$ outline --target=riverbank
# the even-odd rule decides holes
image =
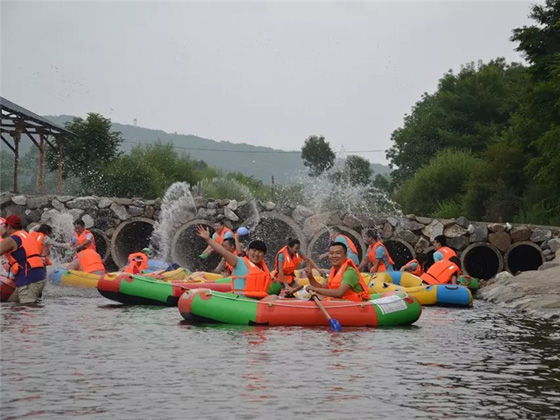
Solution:
[[[489,281],[479,292],[479,297],[491,302],[501,304],[506,304],[524,312],[529,312],[540,317],[551,319],[556,319],[560,318],[560,265],[554,262],[550,262],[542,266],[539,270],[531,271],[527,271],[515,276],[500,273],[497,277]],[[560,262],[560,250],[556,252],[556,262]]]

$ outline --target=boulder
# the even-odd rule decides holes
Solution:
[[[114,203],[115,203],[118,205],[127,206],[132,205],[132,199],[124,198],[113,198]]]
[[[14,204],[25,206],[27,202],[27,198],[23,195],[16,195],[18,196],[13,196],[11,199]]]
[[[499,273],[494,277],[497,279],[502,279],[511,278],[515,277],[509,272],[507,271],[503,271]]]
[[[455,238],[459,237],[464,236],[467,234],[467,229],[463,227],[458,224],[453,224],[449,226],[444,228],[444,235],[448,238]]]
[[[302,223],[305,219],[314,215],[315,213],[313,210],[307,207],[301,205],[297,205],[295,209],[292,213],[292,218],[298,223]]]
[[[64,204],[59,201],[60,200],[54,199],[53,198],[51,205],[52,203],[53,208],[60,211],[64,209],[65,208]]]
[[[228,205],[230,201],[229,199],[219,199],[217,200],[216,201],[218,205],[218,206],[223,207]]]
[[[470,221],[466,218],[463,216],[461,216],[455,220],[455,223],[460,226],[466,229],[467,229],[470,224]]]
[[[242,201],[238,203],[238,208],[236,212],[236,213],[241,220],[245,220],[251,218],[256,218],[257,216],[257,210],[256,210],[254,202],[253,202]]]
[[[267,211],[273,211],[276,206],[275,202],[269,201],[263,204],[264,209]]]
[[[152,219],[154,215],[155,209],[153,205],[147,205],[144,210],[144,217]]]
[[[205,206],[209,209],[215,209],[219,206],[218,205],[216,201],[208,201],[207,206]]]
[[[540,228],[536,228],[533,232],[530,238],[531,241],[537,243],[541,243],[547,241],[548,241],[552,238],[552,234],[551,230],[547,229]]]
[[[238,207],[238,203],[237,200],[230,200],[228,204],[227,205],[228,208],[233,211],[236,211]]]
[[[425,253],[430,246],[430,242],[424,237],[420,237],[416,244],[415,243],[414,249],[417,254],[420,254]]]
[[[93,197],[89,196],[87,197],[79,197],[67,202],[66,205],[68,208],[75,209],[80,209],[85,210],[89,209],[94,208],[97,206],[97,200]]]
[[[146,204],[143,200],[139,199],[134,199],[131,204],[132,206],[141,207],[143,207],[142,208],[146,206]]]
[[[494,232],[490,234],[488,238],[490,243],[500,250],[501,252],[505,252],[511,244],[511,239],[509,234],[504,231],[500,232]]]
[[[542,251],[542,255],[546,257],[546,256],[551,255],[553,254],[551,250],[550,249],[546,249]]]
[[[494,223],[492,224],[488,224],[487,228],[488,228],[489,231],[494,233],[499,232],[505,232],[506,230],[506,224]]]
[[[84,214],[82,217],[82,221],[84,222],[86,230],[87,229],[92,228],[94,225],[94,219],[88,214]]]
[[[436,236],[442,235],[444,230],[444,226],[440,221],[436,220],[432,220],[432,222],[428,225],[423,228],[422,233],[432,241]]]
[[[235,222],[239,221],[239,217],[230,209],[228,207],[224,207],[224,214],[228,220]]]
[[[387,222],[391,224],[391,226],[396,227],[398,225],[399,221],[397,218],[390,216],[388,217],[387,218]]]
[[[531,236],[532,233],[529,227],[525,225],[521,225],[519,226],[515,226],[512,228],[510,232],[510,236],[513,242],[528,241]]]
[[[110,199],[106,197],[104,197],[100,199],[97,205],[99,209],[110,207],[113,203],[114,202]]]
[[[215,209],[199,208],[197,213],[197,217],[203,219],[209,219],[217,215],[217,210]]]
[[[473,227],[473,232],[471,233],[469,237],[469,241],[470,243],[481,242],[485,242],[487,241],[488,233],[488,229],[486,225],[484,224],[474,224]]]
[[[457,237],[452,237],[447,240],[447,245],[452,248],[456,250],[464,250],[469,244],[469,238],[465,236],[461,236]]]
[[[48,197],[40,196],[38,197],[32,197],[27,199],[27,202],[26,206],[31,209],[35,209],[42,208],[49,205],[49,201]]]
[[[198,196],[193,199],[196,208],[206,207],[208,203],[208,201],[206,198],[199,196]]]
[[[144,214],[144,208],[131,205],[131,206],[128,207],[128,213],[131,215],[129,216],[135,217],[140,216]]]
[[[114,200],[114,202],[110,207],[110,208],[113,212],[120,220],[124,221],[130,218],[130,216],[126,209],[124,205],[118,204],[116,200]]]
[[[401,225],[401,229],[404,230],[415,231],[419,231],[423,229],[424,225],[414,220],[404,220]]]
[[[32,222],[36,222],[40,221],[42,213],[43,212],[37,209],[30,210],[32,209],[29,209],[25,211],[28,221]]]
[[[434,220],[431,218],[423,217],[419,217],[417,216],[415,220],[424,225],[429,225]]]
[[[342,224],[350,228],[355,229],[359,228],[361,227],[361,223],[359,219],[353,215],[351,214],[346,214],[342,220]]]
[[[383,227],[380,234],[383,239],[388,239],[392,237],[393,235],[393,227],[390,222],[386,222],[383,226]]]
[[[107,237],[111,238],[115,230],[115,228],[110,228],[106,230],[105,229],[105,233]]]
[[[559,249],[560,251],[560,239],[558,238],[554,238],[548,241],[548,246],[550,250],[554,253],[556,253]]]
[[[85,212],[85,210],[75,208],[73,209],[68,210],[68,213],[72,215],[73,221],[79,220],[81,217]]]
[[[455,220],[453,219],[440,219],[440,221],[444,226],[445,227],[451,226],[451,225],[455,224]]]
[[[75,197],[69,196],[56,196],[56,199],[61,202],[64,203],[65,203],[73,199]]]
[[[394,237],[398,238],[412,245],[413,246],[418,242],[419,238],[419,237],[409,230],[398,230],[394,235]]]
[[[540,271],[546,270],[549,269],[560,266],[560,263],[558,262],[548,262],[548,261],[544,263],[537,269]]]
[[[4,208],[3,207],[11,202],[12,202],[12,197],[14,196],[10,193],[6,192],[2,192],[1,194],[0,192],[0,208]]]
[[[303,232],[306,237],[310,238],[322,229],[327,227],[327,223],[331,215],[328,211],[327,213],[322,213],[316,214],[310,217],[306,218],[303,224]]]

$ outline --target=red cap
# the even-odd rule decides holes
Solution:
[[[12,227],[17,228],[21,227],[22,223],[21,218],[17,215],[14,214],[9,216],[5,219],[5,225],[8,226]]]

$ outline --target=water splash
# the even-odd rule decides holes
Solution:
[[[74,232],[74,217],[66,210],[61,211],[54,209],[43,212],[41,219],[41,223],[49,224],[52,228],[52,239],[59,243],[69,244]],[[52,263],[55,268],[68,261],[64,254],[64,249],[57,247],[51,247],[50,258]]]
[[[166,261],[170,261],[171,242],[175,233],[182,224],[196,217],[197,209],[188,184],[184,182],[174,182],[167,190],[162,200],[161,212],[155,224],[154,231],[150,240],[151,245],[156,251],[157,258]]]

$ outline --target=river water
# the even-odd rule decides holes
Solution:
[[[479,301],[470,309],[425,308],[420,320],[413,327],[384,329],[346,329],[341,333],[332,333],[327,329],[240,327],[219,325],[194,327],[183,322],[176,308],[140,307],[123,307],[98,296],[95,290],[79,291],[49,284],[43,305],[35,307],[1,304],[1,419],[201,419],[386,418],[390,419],[443,418],[560,418],[560,331],[558,324],[526,318],[506,308]]]

